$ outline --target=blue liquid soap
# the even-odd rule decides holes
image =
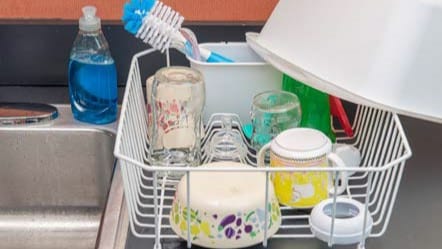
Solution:
[[[69,88],[71,107],[74,118],[81,121],[94,124],[103,124],[110,123],[116,120],[117,114],[117,74],[115,64],[110,52],[109,46],[101,30],[101,24],[100,19],[95,14],[97,9],[92,6],[86,6],[82,9],[84,14],[79,20],[79,32],[75,40],[71,51],[69,65]]]
[[[117,111],[117,81],[116,68],[113,60],[105,64],[91,60],[83,60],[71,59],[69,63],[69,82],[70,98],[73,115],[77,120],[95,124],[104,124],[116,121]]]

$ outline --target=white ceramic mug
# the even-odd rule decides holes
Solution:
[[[264,159],[266,150],[270,149],[270,167],[327,167],[331,166],[345,167],[343,160],[337,155],[332,152],[332,145],[330,139],[321,132],[310,128],[292,128],[281,133],[271,142],[265,145],[258,153],[258,166],[264,166]],[[331,172],[319,171],[298,172],[276,172],[272,174],[272,179],[276,195],[281,204],[297,208],[312,208],[321,201],[327,199],[330,195],[334,194],[334,187]],[[347,184],[347,174],[340,173],[338,176],[341,184],[337,186],[337,194],[341,194],[346,190]]]

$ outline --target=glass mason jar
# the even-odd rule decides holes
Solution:
[[[150,163],[157,166],[172,166],[176,167],[199,166],[201,159],[201,123],[202,113],[205,102],[205,86],[202,74],[196,70],[186,67],[179,67],[175,66],[162,68],[155,73],[151,90],[150,105],[152,116],[150,140]],[[182,176],[183,172],[169,172],[169,176],[173,178]]]
[[[251,112],[251,117],[253,128],[251,140],[252,147],[257,151],[259,151],[261,147],[268,143],[280,133],[288,129],[298,127],[301,121],[301,108],[298,97],[294,94],[289,92],[273,90],[274,91],[265,91],[254,96]]]

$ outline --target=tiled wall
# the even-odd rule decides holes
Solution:
[[[67,79],[67,69],[70,50],[78,30],[78,25],[37,25],[33,24],[25,25],[7,24],[9,25],[0,25],[0,86],[11,85],[32,85],[36,86],[47,85],[55,86],[66,85]],[[131,59],[134,54],[150,47],[124,30],[122,25],[103,25],[103,31],[109,43],[110,48],[117,65],[119,85],[123,85],[126,81]],[[200,43],[226,41],[245,41],[245,31],[259,31],[261,26],[205,26],[192,25],[187,27],[193,30],[196,34]],[[164,55],[158,53],[145,59],[146,73],[152,73],[156,67],[164,65]],[[187,64],[186,59],[177,52],[173,52],[173,63],[180,64]]]
[[[1,24],[0,29],[0,102],[9,101],[31,101],[61,103],[68,103],[67,86],[67,70],[70,50],[78,29],[77,24],[25,24]],[[120,95],[123,92],[132,56],[136,53],[148,48],[148,46],[125,31],[121,24],[107,25],[103,25],[103,31],[108,41],[117,66],[118,78],[118,83],[120,87]],[[215,25],[186,25],[195,32],[200,42],[237,41],[245,41],[244,33],[248,31],[259,31],[261,26],[229,25],[225,26]],[[142,78],[146,78],[155,72],[155,70],[165,65],[164,55],[157,53],[151,56],[146,57],[140,62],[143,69]],[[187,60],[175,50],[172,54],[172,64],[177,65],[188,65]]]

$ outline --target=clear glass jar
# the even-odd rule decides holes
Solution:
[[[251,118],[253,127],[253,131],[251,140],[252,146],[257,151],[263,146],[269,142],[279,134],[285,130],[298,127],[301,121],[301,108],[298,97],[294,94],[289,92],[274,90],[276,91],[268,91],[260,93],[254,96],[251,112]]]
[[[201,161],[201,123],[202,113],[205,102],[205,86],[202,74],[196,70],[186,67],[166,67],[157,71],[154,77],[150,99],[152,111],[152,123],[150,147],[150,163],[159,166],[173,166],[177,167],[194,166],[198,166]],[[169,176],[174,178],[182,176],[182,172],[169,172]]]

